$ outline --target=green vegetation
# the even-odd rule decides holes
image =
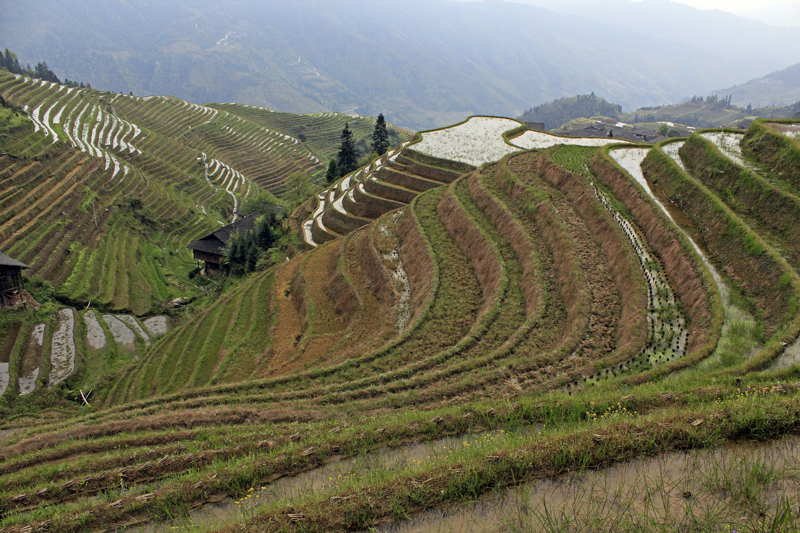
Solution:
[[[0,53],[0,69],[16,74],[28,76],[46,81],[60,84],[60,81],[53,71],[49,69],[46,62],[39,62],[32,70],[29,64],[23,69],[19,62],[17,55],[6,48],[4,53]]]
[[[341,144],[337,156],[336,170],[340,177],[341,177],[355,170],[358,166],[357,161],[358,159],[352,133],[349,128],[349,124],[345,124],[345,128],[342,130],[341,139]]]
[[[517,119],[524,122],[541,122],[545,124],[545,129],[553,129],[574,119],[582,117],[592,117],[598,115],[606,116],[615,118],[622,114],[622,107],[609,102],[593,93],[589,95],[580,95],[558,99],[553,101],[536,106],[526,111]]]
[[[378,115],[374,131],[372,137],[372,150],[380,156],[387,152],[389,145],[389,136],[385,119],[382,113]]]
[[[391,150],[308,198],[301,188],[314,179],[296,166],[286,165],[281,198],[253,189],[238,206],[251,212],[280,204],[295,208],[281,220],[261,219],[254,233],[232,239],[228,261],[242,275],[202,284],[210,293],[173,312],[175,327],[133,356],[79,347],[85,362],[69,384],[93,384],[92,406],[81,406],[65,391],[50,411],[40,408],[51,391],[37,390],[28,398],[3,395],[9,416],[0,433],[0,526],[16,533],[26,526],[87,533],[145,521],[191,531],[314,531],[365,530],[449,506],[469,514],[469,503],[513,489],[523,494],[552,479],[591,483],[590,471],[635,459],[665,460],[666,454],[717,447],[737,441],[771,441],[797,433],[800,371],[791,363],[800,329],[800,280],[791,228],[798,215],[792,184],[745,153],[745,169],[697,134],[674,150],[686,171],[661,147],[614,146],[601,149],[564,145],[541,151],[518,152],[478,168],[425,156],[409,149]],[[661,530],[681,527],[700,530],[781,531],[796,527],[800,494],[779,489],[798,476],[757,456],[751,461],[713,462],[686,469],[699,475],[680,478],[680,494],[667,476],[605,486],[614,501],[592,496],[585,506],[520,504],[503,523],[511,530]],[[157,255],[153,237],[171,207],[148,170],[162,168],[154,157],[130,172],[113,202],[117,218],[105,211],[108,192],[77,183],[71,201],[91,231],[93,209],[108,228],[105,246],[79,239],[65,247],[76,266],[57,283],[37,283],[31,290],[51,302],[40,319],[52,325],[55,295],[91,292],[93,279],[103,280],[103,297],[143,300],[138,288],[168,270],[137,261],[136,249]],[[270,145],[266,113],[242,106],[240,120],[216,118],[220,125],[193,124],[191,135],[150,115],[152,137],[133,145],[197,177],[197,192],[186,182],[183,193],[200,205],[242,183],[233,171],[222,181],[224,153],[262,169],[244,151]],[[653,197],[611,157],[617,151],[640,158]],[[0,347],[17,368],[33,323],[30,317],[10,345]],[[652,492],[659,486],[665,502],[677,501],[680,517],[655,509]],[[231,512],[218,523],[191,511],[218,504]],[[198,153],[167,135],[172,130],[207,148]],[[42,158],[5,174],[34,172]],[[178,120],[184,112],[160,102],[161,110]],[[80,155],[74,151],[53,161],[57,168]],[[86,343],[86,321],[77,326],[79,343]],[[12,314],[2,333],[21,321]],[[103,272],[126,272],[114,279]]]

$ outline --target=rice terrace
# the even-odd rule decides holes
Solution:
[[[757,119],[746,129],[703,129],[648,145],[609,137],[558,137],[509,118],[476,115],[454,126],[416,133],[389,124],[389,147],[339,178],[323,179],[345,127],[362,144],[377,130],[375,118],[339,113],[293,114],[233,103],[199,105],[171,97],[139,97],[53,83],[0,71],[4,132],[0,142],[0,264],[21,273],[24,290],[11,290],[0,316],[0,529],[4,533],[145,531],[296,532],[329,531],[800,531],[800,275],[800,119]],[[225,275],[209,276],[187,245],[236,224],[253,205],[274,218],[268,248]],[[252,249],[235,233],[229,248]]]

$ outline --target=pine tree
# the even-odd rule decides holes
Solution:
[[[338,178],[338,172],[337,165],[335,160],[331,160],[329,163],[326,174],[326,179],[328,183],[332,183],[334,181]]]
[[[337,166],[339,176],[343,176],[351,172],[357,168],[358,162],[358,156],[356,150],[355,143],[353,139],[353,135],[349,128],[349,124],[346,123],[341,135],[341,145],[338,154],[338,161]]]
[[[270,219],[266,216],[262,216],[257,219],[256,226],[256,242],[261,248],[266,249],[270,248],[270,247],[274,241],[274,236],[272,226]],[[274,222],[274,216],[273,218],[273,224]]]
[[[48,67],[46,62],[39,62],[35,68],[35,77],[47,81],[60,84],[60,81],[53,71]]]
[[[259,253],[258,248],[254,240],[250,240],[246,252],[246,271],[251,272],[255,271],[258,260]]]
[[[383,155],[387,150],[389,146],[387,126],[383,115],[382,113],[378,115],[374,131],[372,137],[372,149],[379,155]]]

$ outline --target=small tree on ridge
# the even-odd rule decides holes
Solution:
[[[338,160],[337,167],[339,176],[343,176],[351,172],[357,168],[358,162],[358,156],[356,150],[355,143],[353,139],[353,135],[349,128],[349,124],[346,123],[341,135],[341,145],[338,154]]]
[[[378,115],[374,131],[372,137],[372,148],[378,155],[382,155],[387,151],[389,144],[387,126],[383,115],[382,113]]]

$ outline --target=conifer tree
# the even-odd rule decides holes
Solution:
[[[256,227],[255,234],[257,243],[261,248],[266,249],[270,248],[275,239],[272,227],[275,223],[275,216],[270,217],[266,216],[259,217],[256,222]]]
[[[338,161],[337,166],[339,176],[343,176],[351,172],[357,168],[358,162],[358,156],[356,150],[355,143],[353,139],[353,135],[349,128],[349,124],[346,123],[341,135],[341,145],[338,154]]]
[[[335,160],[331,160],[329,163],[326,174],[326,179],[329,184],[336,180],[338,176],[338,172],[337,165]]]
[[[389,144],[387,126],[383,115],[382,113],[378,115],[374,131],[372,137],[372,148],[378,155],[382,155],[387,151]]]
[[[255,271],[258,260],[259,253],[258,248],[254,240],[250,240],[247,247],[246,254],[246,271],[251,272]]]

